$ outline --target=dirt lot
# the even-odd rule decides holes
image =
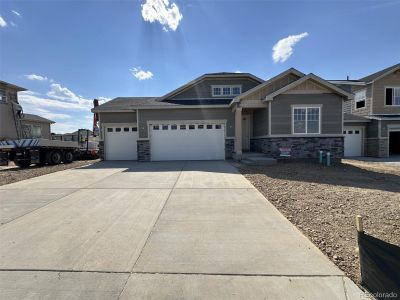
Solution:
[[[23,180],[43,175],[59,171],[77,167],[94,163],[99,160],[83,160],[81,161],[76,161],[72,163],[68,164],[63,164],[51,166],[32,166],[28,168],[20,169],[22,168],[16,167],[12,162],[9,167],[0,167],[0,186],[3,185]]]
[[[356,237],[355,217],[358,213],[364,217],[364,229],[368,233],[393,244],[400,245],[400,167],[379,163],[362,162],[344,159],[343,163],[338,163],[331,167],[325,167],[313,162],[296,161],[280,162],[276,165],[270,166],[246,166],[238,163],[239,170],[293,223],[342,270],[355,282],[359,282],[359,270]]]

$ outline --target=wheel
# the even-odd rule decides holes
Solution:
[[[26,159],[24,160],[16,160],[14,161],[15,165],[19,166],[17,167],[25,168],[29,167],[31,165],[31,161],[30,159]]]
[[[72,151],[66,151],[63,156],[63,162],[66,163],[72,163],[74,159],[74,155],[73,155]]]
[[[46,153],[46,163],[52,165],[56,165],[61,163],[62,159],[62,155],[60,151],[56,150],[53,150]]]

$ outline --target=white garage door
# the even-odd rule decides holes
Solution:
[[[362,129],[359,127],[344,127],[344,155],[345,157],[349,157],[362,156]]]
[[[137,148],[138,130],[136,124],[121,124],[123,125],[108,126],[106,127],[105,140],[105,152],[106,160],[137,160]]]
[[[175,124],[156,124],[150,125],[151,149],[151,158],[153,161],[168,160],[221,160],[225,159],[225,125],[220,123],[209,123],[205,122],[204,124],[177,123]]]

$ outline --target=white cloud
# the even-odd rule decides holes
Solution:
[[[273,49],[272,58],[275,63],[280,62],[285,62],[293,53],[293,48],[295,44],[296,44],[302,39],[310,35],[306,32],[296,35],[292,35],[287,37],[280,40],[274,45],[272,49]]]
[[[21,14],[18,12],[14,10],[11,10],[11,12],[20,17],[21,17]]]
[[[236,70],[235,73],[243,73],[239,70]]]
[[[45,81],[49,80],[48,79],[47,77],[35,74],[28,74],[30,75],[26,75],[24,76],[30,80]]]
[[[17,25],[13,22],[11,20],[10,24],[12,27],[16,27]]]
[[[96,98],[100,101],[99,102],[100,105],[111,100],[113,98],[101,97]]]
[[[145,80],[152,79],[153,75],[154,74],[150,71],[144,71],[139,67],[135,67],[129,70],[131,71],[131,72],[134,77],[135,77],[139,80]]]
[[[175,31],[183,17],[176,3],[171,3],[171,6],[168,0],[145,0],[145,2],[142,6],[142,11],[141,11],[143,19],[152,23],[157,21],[163,26],[163,30],[166,31],[171,30]]]
[[[0,16],[0,27],[6,27],[7,26],[7,22]]]

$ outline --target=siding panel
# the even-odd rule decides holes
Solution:
[[[373,86],[373,114],[400,114],[400,106],[385,106],[385,87],[390,86],[396,86],[400,87],[400,71],[391,74],[381,79],[374,82]]]

